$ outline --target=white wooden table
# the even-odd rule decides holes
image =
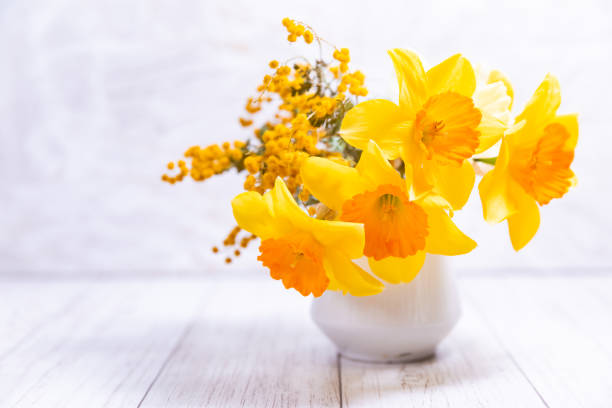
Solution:
[[[419,407],[612,407],[612,276],[603,274],[574,277],[544,276],[528,277],[464,277],[460,280],[464,306],[464,317],[433,359],[408,365],[371,365],[338,358],[332,345],[318,332],[308,316],[309,300],[282,289],[279,283],[271,280],[227,279],[161,279],[0,281],[0,407],[291,407],[296,406]]]

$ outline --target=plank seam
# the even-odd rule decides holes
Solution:
[[[194,320],[186,326],[176,343],[160,367],[160,368],[151,382],[137,406],[137,408],[141,408],[141,406],[157,381],[158,380],[170,361],[174,356],[179,349],[184,340],[192,329],[194,325]]]
[[[341,366],[342,368],[341,361],[341,357],[340,353],[337,353],[337,373],[338,377],[339,397],[339,402],[340,408],[344,407],[343,400],[343,394],[342,379]]]
[[[485,315],[479,311],[478,306],[479,306],[478,302],[468,296],[466,296],[475,307],[472,307],[480,317],[493,336],[497,341],[500,346],[512,362],[534,391],[546,408],[550,408],[549,404],[546,401],[535,385],[528,376],[526,372],[522,369],[513,355],[502,340],[498,334]]]

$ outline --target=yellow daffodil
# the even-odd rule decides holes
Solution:
[[[375,142],[370,141],[363,152],[355,168],[333,162],[328,159],[313,157],[306,159],[301,170],[302,180],[309,191],[323,203],[335,212],[340,220],[364,224],[365,244],[362,248],[372,270],[379,277],[391,283],[408,282],[416,276],[424,262],[426,252],[434,254],[455,255],[467,253],[476,246],[475,242],[461,232],[455,225],[445,210],[435,204],[436,200],[430,195],[415,196],[411,192],[411,177],[403,179],[385,158],[384,154]]]
[[[399,85],[399,106],[387,100],[377,99],[361,103],[349,111],[343,120],[340,134],[348,143],[361,149],[365,149],[370,139],[376,141],[388,159],[402,158],[407,166],[412,168],[417,193],[431,191],[445,198],[454,209],[460,209],[467,201],[475,180],[474,170],[468,159],[474,154],[485,150],[497,142],[508,125],[501,118],[509,108],[511,101],[504,81],[496,73],[486,79],[496,86],[479,89],[473,69],[469,61],[460,55],[454,55],[426,72],[416,53],[395,48],[389,52],[395,68]]]
[[[558,116],[556,113],[561,101],[559,82],[549,74],[538,88],[524,110],[516,119],[516,124],[504,138],[494,169],[485,175],[479,186],[485,220],[490,223],[498,223],[507,219],[512,244],[515,250],[521,249],[533,238],[539,226],[540,218],[538,205],[546,205],[551,199],[562,197],[575,183],[575,176],[570,167],[578,137],[578,123],[576,114]]]
[[[511,84],[504,74],[497,70],[489,70],[478,67],[475,71],[476,79],[476,87],[472,96],[475,107],[482,112],[482,118],[477,130],[481,131],[480,140],[480,144],[476,150],[477,155],[489,149],[499,141],[504,131],[508,129],[512,123],[512,119],[510,110],[512,106],[514,96],[514,92]]]
[[[363,227],[359,224],[345,222],[320,220],[312,218],[299,208],[282,179],[277,178],[274,187],[264,195],[254,192],[245,192],[232,199],[234,217],[240,227],[260,237],[262,241],[260,247],[261,254],[258,258],[270,271],[272,278],[281,280],[286,288],[294,288],[307,297],[311,292],[315,297],[319,296],[327,289],[337,289],[359,296],[376,294],[383,289],[383,285],[356,265],[350,260],[362,257],[364,238]]]

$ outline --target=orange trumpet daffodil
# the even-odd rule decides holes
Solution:
[[[390,283],[409,282],[417,275],[423,264],[426,253],[446,255],[455,255],[467,253],[475,247],[476,243],[460,231],[454,224],[444,208],[437,205],[435,197],[427,194],[416,197],[412,192],[411,177],[404,179],[391,165],[375,142],[370,140],[357,165],[353,168],[326,159],[315,157],[308,158],[302,166],[301,173],[304,184],[313,195],[336,213],[339,220],[363,224],[365,233],[363,253],[367,258],[371,269],[379,277]]]
[[[329,221],[312,218],[299,208],[282,179],[277,178],[274,187],[264,195],[254,192],[245,192],[235,197],[232,202],[234,216],[239,226],[261,238],[260,253],[259,260],[269,269],[272,278],[281,280],[286,288],[294,288],[304,296],[312,293],[315,297],[319,296],[327,289],[337,289],[358,296],[372,295],[380,292],[383,288],[382,284],[356,265],[350,260],[363,257],[364,233],[361,224],[338,221]]]
[[[503,121],[511,103],[511,97],[504,78],[496,72],[485,78],[490,87],[478,87],[474,71],[469,61],[460,55],[455,55],[425,72],[418,56],[411,51],[396,49],[389,51],[395,68],[399,85],[399,105],[387,100],[379,99],[362,102],[349,111],[342,122],[340,134],[350,144],[364,150],[370,139],[374,140],[384,152],[387,159],[402,157],[407,167],[412,169],[415,191],[419,194],[430,191],[445,198],[454,210],[462,208],[470,195],[475,179],[474,169],[468,159],[492,146],[500,139],[507,127],[507,121]]]
[[[504,137],[494,169],[485,175],[479,185],[484,217],[488,223],[498,223],[507,219],[512,244],[515,250],[521,250],[533,237],[539,228],[540,218],[538,205],[545,205],[553,199],[562,197],[576,181],[574,174],[570,167],[578,137],[578,122],[576,114],[556,115],[561,100],[560,87],[556,78],[548,74],[523,111],[516,119],[516,124]]]

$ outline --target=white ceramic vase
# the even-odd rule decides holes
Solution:
[[[327,291],[321,297],[313,299],[311,314],[315,323],[334,344],[343,356],[357,360],[373,362],[404,362],[424,359],[434,354],[437,346],[449,333],[458,321],[461,314],[459,299],[455,281],[445,266],[444,257],[428,255],[425,264],[417,277],[410,284],[388,285],[382,293],[373,296],[357,297],[335,291]]]

